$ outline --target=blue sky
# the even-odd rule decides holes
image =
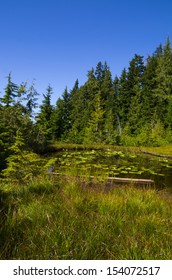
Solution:
[[[0,94],[2,97],[7,75],[11,70],[13,83],[19,83],[27,81],[30,86],[33,79],[36,79],[36,88],[40,94],[44,93],[49,83],[53,88],[52,104],[55,104],[57,98],[61,96],[66,86],[71,90],[77,77],[81,86],[87,80],[87,72],[100,61],[106,61],[110,67],[113,76],[120,75],[123,68],[128,67],[128,63],[136,53],[145,57],[153,52],[160,43],[164,44],[169,35],[172,41],[172,0],[159,1],[151,0],[122,0],[118,1],[114,0],[17,0],[2,0],[0,4]]]

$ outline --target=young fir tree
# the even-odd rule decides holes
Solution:
[[[5,160],[9,155],[9,148],[14,144],[16,131],[17,131],[20,126],[20,128],[22,132],[25,139],[25,142],[28,142],[29,136],[28,132],[31,131],[30,126],[31,121],[28,117],[27,115],[25,106],[22,104],[23,100],[23,96],[25,93],[25,83],[22,83],[20,87],[11,82],[11,76],[9,73],[8,79],[8,83],[6,88],[4,97],[0,101],[5,105],[0,105],[0,117],[1,121],[0,128],[0,140],[1,144],[0,145],[2,150],[1,157],[2,163],[2,167],[5,167]]]
[[[2,171],[3,176],[7,179],[10,180],[25,181],[29,180],[35,176],[40,174],[42,169],[41,162],[41,160],[38,155],[32,152],[25,150],[25,144],[24,139],[20,130],[17,130],[15,139],[14,143],[10,148],[11,153],[7,159],[7,168]]]

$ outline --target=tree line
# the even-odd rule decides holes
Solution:
[[[50,101],[51,89],[45,97],[38,117],[47,131],[49,139],[60,140],[77,143],[100,143],[130,145],[160,145],[167,144],[172,142],[172,136],[171,132],[172,124],[172,54],[171,43],[168,37],[164,46],[160,45],[151,56],[145,57],[136,54],[129,63],[128,69],[124,68],[120,77],[113,78],[109,66],[105,63],[99,62],[94,70],[94,67],[88,72],[87,79],[84,85],[80,86],[77,79],[74,85],[73,89],[69,91],[65,89],[62,97],[57,100],[55,107],[50,106]]]
[[[38,93],[33,82],[30,87],[24,82],[19,85],[13,83],[11,74],[8,75],[7,84],[0,102],[0,153],[1,159],[0,168],[3,166],[6,159],[11,153],[10,149],[15,143],[19,131],[26,150],[38,151],[45,148],[47,141],[61,141],[73,143],[82,143],[86,144],[95,143],[100,143],[120,145],[151,145],[155,146],[168,144],[172,143],[172,51],[170,39],[168,38],[164,46],[160,45],[153,54],[148,56],[146,59],[136,53],[129,63],[128,69],[124,68],[120,76],[113,78],[109,67],[107,63],[98,62],[95,68],[88,71],[87,80],[83,85],[79,86],[78,79],[71,90],[65,89],[62,95],[57,101],[55,105],[51,105],[51,100],[53,89],[48,85],[41,104],[38,104]],[[36,108],[39,108],[38,114],[34,112]]]

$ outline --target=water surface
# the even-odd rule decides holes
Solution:
[[[56,165],[54,171],[63,173],[67,173],[74,172],[80,175],[89,175],[107,177],[117,177],[151,179],[155,181],[155,186],[159,188],[165,187],[172,188],[172,160],[164,158],[151,156],[147,155],[130,153],[127,152],[107,150],[103,151],[98,151],[94,150],[88,151],[76,151],[64,150],[66,151],[59,152],[54,155],[57,159]]]

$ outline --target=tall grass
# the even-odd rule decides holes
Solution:
[[[87,186],[79,180],[74,180],[69,177],[53,179],[47,176],[43,178],[41,177],[26,186],[22,185],[17,186],[4,184],[1,185],[1,216],[3,217],[0,230],[0,259],[99,259],[172,259],[172,197],[170,193],[164,191],[158,192],[153,189],[140,189],[129,186],[125,187],[117,187],[108,192],[104,192],[104,186],[96,185],[95,181],[95,187]]]

